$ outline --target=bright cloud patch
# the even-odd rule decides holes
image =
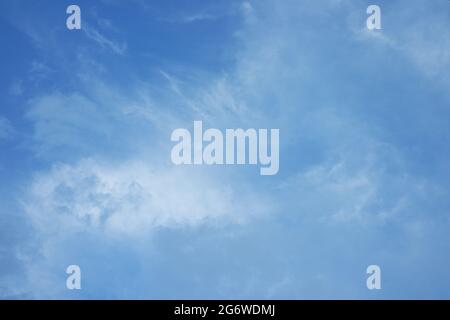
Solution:
[[[244,222],[249,215],[263,212],[264,205],[253,204],[248,196],[238,195],[232,187],[209,178],[201,174],[189,173],[177,169],[155,170],[141,163],[129,163],[119,166],[102,166],[92,160],[85,160],[74,166],[67,165],[57,166],[48,174],[37,177],[31,188],[31,196],[27,210],[38,228],[47,232],[51,226],[55,226],[55,230],[76,231],[93,228],[115,233],[122,233],[132,235],[150,232],[158,227],[197,226],[207,222],[215,224],[226,222]]]

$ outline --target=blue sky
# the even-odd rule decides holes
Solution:
[[[0,298],[120,299],[246,298],[267,299],[341,299],[450,298],[450,160],[450,3],[444,0],[386,1],[305,0],[261,1],[77,1],[82,13],[82,30],[66,30],[66,2],[10,0],[0,3],[0,97]],[[205,126],[216,128],[280,128],[280,172],[273,176],[261,176],[255,166],[174,166],[170,160],[170,133],[177,128],[191,128],[194,120],[202,120]],[[82,269],[82,291],[66,290],[66,268],[75,263]],[[378,3],[382,13],[382,30],[370,31],[366,28],[366,7]],[[366,268],[374,263],[382,269],[382,290],[366,289]]]

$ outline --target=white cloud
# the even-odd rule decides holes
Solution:
[[[77,247],[70,241],[64,243],[68,234],[82,235],[86,231],[112,236],[138,236],[150,234],[161,228],[183,228],[247,222],[267,213],[279,202],[277,223],[290,223],[282,215],[300,215],[303,226],[312,230],[322,230],[320,222],[350,225],[354,222],[378,225],[402,215],[398,228],[410,228],[414,233],[426,235],[421,221],[429,221],[429,215],[422,220],[409,217],[419,214],[421,201],[413,202],[418,195],[433,202],[436,193],[431,184],[408,176],[394,147],[382,144],[369,123],[369,118],[358,119],[356,108],[352,109],[353,97],[337,96],[335,89],[347,89],[345,78],[327,79],[319,74],[338,65],[330,63],[322,67],[322,56],[315,60],[321,49],[328,50],[329,46],[321,46],[314,27],[323,25],[322,18],[328,14],[322,2],[309,1],[313,11],[292,2],[273,2],[264,12],[257,1],[254,6],[243,3],[242,8],[251,18],[242,32],[242,46],[236,56],[236,67],[227,75],[221,74],[189,82],[167,72],[161,73],[169,83],[168,89],[156,81],[139,85],[125,94],[89,73],[83,75],[79,86],[92,89],[91,94],[74,93],[70,94],[52,93],[33,100],[28,117],[34,124],[36,141],[44,147],[92,144],[91,159],[80,159],[79,155],[69,152],[71,161],[40,172],[31,183],[28,196],[22,200],[27,212],[44,243],[41,247],[44,254],[41,267],[28,263],[31,282],[37,290],[57,287],[57,280],[47,280],[44,274],[59,274],[60,255],[73,256],[65,250]],[[148,153],[164,153],[165,146],[170,147],[169,136],[159,131],[151,136],[146,129],[157,125],[169,130],[185,120],[188,124],[199,115],[221,125],[227,121],[233,125],[246,121],[256,128],[260,120],[272,127],[282,125],[284,145],[290,145],[292,149],[284,150],[288,174],[295,175],[283,183],[276,197],[270,197],[271,185],[263,180],[232,176],[226,169],[213,176],[210,171],[192,167],[173,167],[155,157],[146,159]],[[108,154],[98,157],[100,147],[108,142],[133,144],[138,140],[143,143],[136,153],[122,153],[118,159]],[[115,50],[107,38],[94,33],[92,37],[102,46]],[[271,292],[281,291],[292,278],[288,274]],[[145,126],[134,132],[136,122],[127,122],[130,117],[145,120]],[[332,23],[330,33],[324,32],[324,37],[338,35]],[[155,86],[161,95],[154,95],[147,89]],[[257,192],[259,185],[267,186],[267,192]],[[317,247],[309,239],[305,241],[314,251]],[[309,150],[320,150],[314,157],[309,157]],[[302,24],[319,22],[311,29]],[[385,41],[383,34],[378,33],[375,39]],[[327,2],[333,6],[342,2],[336,0]],[[260,277],[255,275],[254,282],[260,283]],[[364,107],[364,100],[359,100],[360,108]],[[426,62],[425,56],[417,58]],[[283,242],[277,246],[292,244]],[[439,50],[433,56],[443,53]]]
[[[231,223],[243,223],[253,216],[261,215],[268,210],[260,199],[250,192],[246,194],[241,193],[224,179],[215,179],[199,172],[176,167],[164,168],[155,168],[148,164],[136,161],[127,162],[120,165],[102,165],[93,160],[83,160],[74,165],[56,165],[50,172],[37,175],[30,189],[30,197],[25,201],[26,211],[39,231],[43,234],[52,235],[89,230],[104,232],[108,235],[118,235],[123,234],[133,236],[152,233],[158,227],[194,227],[204,224],[217,225]]]
[[[349,27],[357,39],[378,43],[386,46],[390,49],[398,52],[405,56],[412,64],[426,76],[440,79],[441,80],[450,81],[447,71],[450,67],[450,23],[444,7],[449,7],[445,3],[430,5],[424,2],[410,5],[399,2],[391,5],[388,10],[386,7],[381,6],[382,14],[382,30],[377,30],[369,31],[362,22],[359,6],[351,5],[349,17]]]
[[[400,48],[416,65],[426,76],[444,78],[450,80],[448,71],[450,67],[450,23],[448,19],[444,20],[439,17],[435,17],[430,21],[420,21],[408,27],[408,32],[404,32]]]

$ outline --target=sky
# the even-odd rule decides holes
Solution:
[[[0,2],[0,251],[0,299],[450,299],[450,2],[445,0],[386,1],[304,0],[126,1],[112,0],[42,1],[6,0]],[[191,130],[195,120],[210,128],[276,128],[280,130],[280,166],[277,175],[261,176],[255,165],[177,166],[171,162],[171,132],[179,127]],[[68,30],[66,9],[71,3],[81,7],[82,30]],[[382,30],[368,30],[366,8],[373,3],[381,8]],[[81,270],[81,290],[66,289],[66,267],[77,264]],[[378,265],[381,270],[381,290],[369,290],[366,285],[368,265]]]

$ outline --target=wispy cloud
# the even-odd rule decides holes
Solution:
[[[114,40],[107,37],[96,29],[89,25],[85,24],[83,28],[82,29],[88,38],[92,40],[96,43],[103,48],[109,49],[113,51],[114,53],[119,55],[123,55],[126,53],[127,49],[127,43],[125,42],[119,42]]]
[[[437,11],[440,5],[434,4],[431,6],[425,3],[418,3],[413,6],[405,6],[402,2],[393,3],[388,10],[382,10],[382,20],[385,27],[381,30],[369,31],[359,17],[359,7],[354,4],[350,5],[349,24],[355,35],[358,39],[370,42],[376,42],[387,47],[394,52],[402,54],[417,68],[426,76],[444,80],[448,83],[450,80],[446,71],[450,66],[450,24],[446,10]]]
[[[190,23],[202,21],[214,20],[218,19],[218,16],[212,14],[206,13],[197,13],[199,14],[186,15],[179,18],[180,19],[176,21],[178,22],[185,23]]]
[[[5,117],[0,116],[0,140],[4,140],[9,138],[13,136],[14,131],[13,127],[8,119],[4,118]]]
[[[84,31],[88,41],[70,48],[78,68],[60,69],[60,59],[35,65],[35,73],[46,73],[46,65],[58,71],[55,79],[76,79],[69,85],[60,80],[43,87],[25,103],[26,136],[32,152],[41,161],[23,187],[26,192],[17,195],[33,228],[35,248],[19,255],[27,275],[11,295],[31,291],[35,297],[65,297],[63,267],[75,260],[89,267],[87,286],[81,297],[100,291],[95,297],[145,297],[209,297],[280,298],[366,297],[363,281],[353,275],[363,273],[368,262],[380,261],[396,275],[402,275],[403,267],[423,282],[414,283],[414,292],[398,290],[411,285],[409,279],[392,276],[391,290],[382,292],[384,298],[424,295],[423,287],[447,286],[449,203],[448,125],[447,90],[436,90],[435,82],[426,80],[444,77],[447,67],[446,41],[436,31],[448,25],[440,15],[432,26],[393,24],[393,18],[383,10],[383,21],[390,22],[380,33],[364,31],[365,7],[346,0],[308,1],[243,1],[237,8],[243,23],[226,35],[215,29],[209,47],[222,48],[223,38],[232,35],[234,42],[224,49],[232,62],[191,66],[189,58],[176,41],[154,55],[180,50],[170,67],[155,66],[144,69],[145,61],[130,59],[119,72],[98,59],[83,45],[96,46],[127,58],[127,45],[110,36],[119,28],[106,20]],[[281,174],[268,179],[248,175],[244,167],[174,167],[169,163],[171,130],[190,126],[197,118],[214,127],[281,128]],[[183,24],[215,20],[214,11],[200,11],[196,15],[173,14],[181,25],[158,24],[184,36]],[[425,277],[430,260],[443,268]],[[11,126],[7,119],[0,118],[0,133]],[[0,285],[10,287],[18,286],[14,278],[8,278]],[[118,9],[122,4],[115,0],[102,0]],[[209,253],[207,261],[198,257]],[[433,59],[427,59],[427,46]],[[400,7],[394,13],[403,16]],[[400,21],[416,21],[402,17]]]

